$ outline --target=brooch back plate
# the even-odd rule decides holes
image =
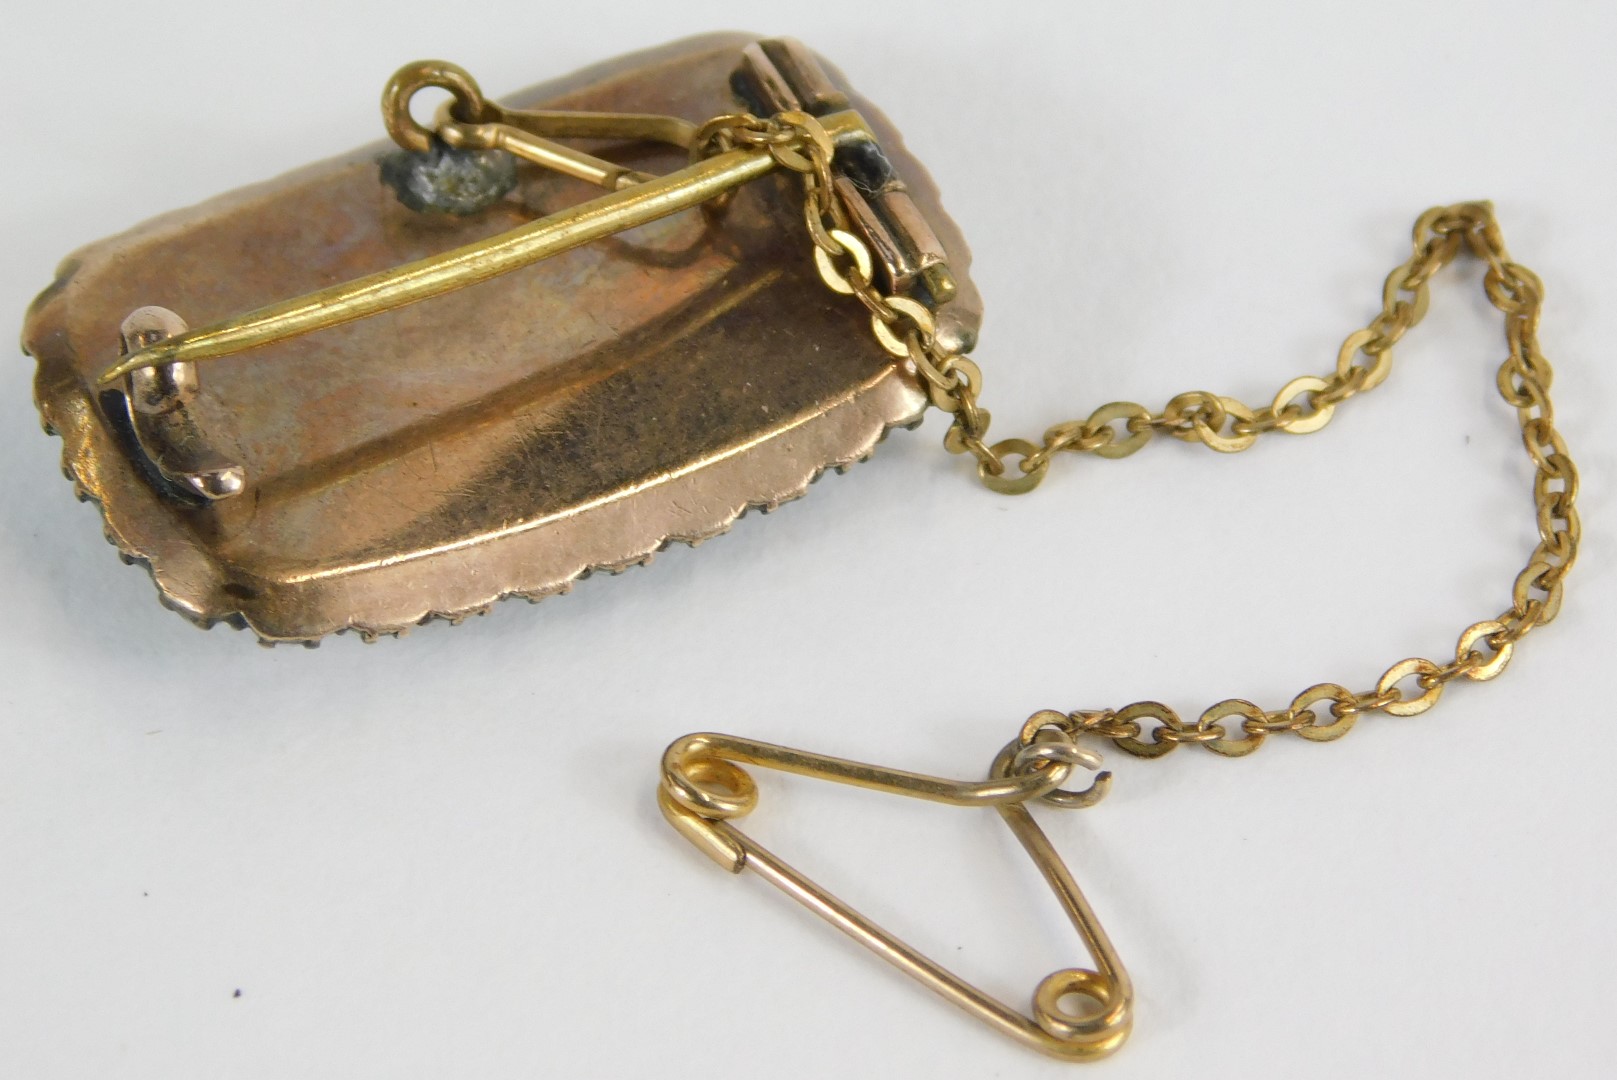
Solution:
[[[543,599],[593,571],[621,572],[675,541],[694,544],[722,532],[749,508],[771,509],[800,495],[822,472],[864,459],[891,428],[917,423],[929,400],[913,370],[872,341],[865,312],[824,288],[806,251],[796,178],[776,174],[738,188],[722,215],[685,210],[459,291],[203,366],[100,390],[96,377],[126,348],[176,332],[146,306],[161,305],[195,326],[490,237],[589,200],[592,189],[559,174],[523,168],[511,194],[469,217],[422,213],[403,204],[382,176],[396,152],[374,146],[166,216],[73,254],[29,311],[23,346],[37,361],[36,398],[45,426],[64,439],[64,468],[82,496],[102,507],[108,536],[128,560],[147,563],[164,602],[199,624],[250,627],[265,641],[312,641],[333,630],[392,635],[437,616],[457,621],[507,596]],[[664,113],[696,122],[739,109],[762,56],[783,62],[768,78],[801,79],[806,50],[745,35],[710,35],[631,55],[512,97],[523,108]],[[952,276],[952,296],[938,306],[939,332],[969,349],[981,315],[964,245],[929,179],[876,109],[851,97],[877,139],[899,211],[917,217]],[[673,148],[595,141],[590,152],[652,174],[686,164]]]

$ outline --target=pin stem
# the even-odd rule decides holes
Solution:
[[[579,246],[697,206],[772,171],[779,164],[767,149],[748,147],[720,153],[665,176],[653,178],[489,238],[181,334],[135,352],[97,379],[107,386],[134,370],[177,362],[195,362],[216,359],[363,318],[477,284]],[[871,137],[863,119],[850,110],[824,118],[823,125],[835,140],[854,140]]]

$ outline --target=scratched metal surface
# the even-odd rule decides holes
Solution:
[[[89,390],[95,374],[110,362],[122,314],[145,303],[173,308],[195,326],[500,232],[591,197],[588,186],[530,168],[512,196],[470,219],[414,213],[378,182],[379,144],[165,217],[75,253],[29,316],[24,345],[38,360],[37,397],[46,422],[63,436],[65,462],[83,494],[103,506],[112,539],[126,555],[148,563],[166,602],[201,623],[247,623],[265,640],[309,640],[338,629],[393,634],[436,615],[457,620],[513,593],[535,599],[566,589],[583,573],[640,564],[669,542],[715,536],[749,507],[770,508],[799,495],[823,470],[863,459],[892,426],[913,424],[926,404],[913,376],[875,346],[860,305],[827,291],[814,273],[794,180],[780,174],[745,188],[719,224],[692,210],[448,296],[203,366],[202,423],[228,433],[249,476],[242,496],[199,508],[164,496],[129,453],[110,408]],[[728,83],[746,35],[715,35],[633,55],[515,96],[519,103],[561,108],[663,112],[698,120],[736,108]],[[870,120],[947,239],[964,288],[949,317],[974,329],[981,308],[965,274],[967,254],[923,173],[878,113]],[[633,149],[618,156],[651,171],[683,164],[670,150]]]

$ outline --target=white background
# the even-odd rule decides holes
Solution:
[[[1030,711],[1162,699],[1188,712],[1233,695],[1276,706],[1320,679],[1365,686],[1402,656],[1445,658],[1459,629],[1498,611],[1535,536],[1514,418],[1491,390],[1503,338],[1470,262],[1443,279],[1387,384],[1308,439],[1273,438],[1235,459],[1172,442],[1122,462],[1063,460],[1037,495],[1014,501],[979,491],[942,449],[939,417],[777,515],[570,596],[388,641],[267,650],[229,629],[202,633],[158,607],[150,582],[105,545],[95,509],[75,503],[30,405],[32,364],[14,355],[0,378],[0,1075],[8,1077],[357,1077],[1055,1075],[1062,1067],[1015,1047],[882,966],[752,878],[728,879],[662,825],[652,799],[659,750],[686,730],[722,729],[924,771],[975,776]],[[832,59],[901,126],[972,243],[989,313],[979,351],[998,434],[1029,434],[1116,397],[1152,403],[1203,386],[1259,404],[1296,373],[1328,371],[1342,336],[1368,319],[1417,213],[1433,203],[1492,197],[1515,256],[1544,276],[1558,420],[1582,469],[1586,543],[1559,622],[1530,638],[1499,682],[1459,686],[1422,718],[1372,718],[1330,746],[1278,738],[1240,762],[1185,749],[1162,761],[1117,760],[1117,790],[1095,811],[1043,817],[1110,930],[1139,988],[1135,1039],[1096,1076],[1612,1076],[1615,1065],[1611,659],[1614,286],[1617,15],[1605,3],[1012,4],[391,3],[13,5],[8,12],[2,287],[10,328],[68,250],[160,212],[380,137],[375,98],[392,68],[419,55],[455,58],[496,94],[664,39],[730,26],[800,36]],[[1014,1003],[1082,953],[996,818],[768,776],[752,832],[937,957]]]

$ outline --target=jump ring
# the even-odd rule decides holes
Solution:
[[[1389,695],[1396,692],[1396,684],[1412,675],[1429,677],[1441,675],[1440,669],[1430,661],[1423,658],[1411,658],[1399,662],[1387,670],[1376,686],[1378,695]],[[1422,694],[1412,698],[1401,697],[1382,706],[1382,711],[1394,716],[1413,716],[1424,712],[1436,704],[1442,693],[1444,685],[1441,681],[1422,685]]]
[[[1282,413],[1302,394],[1327,390],[1329,386],[1326,380],[1315,376],[1302,376],[1289,381],[1276,395],[1270,408],[1278,428],[1292,434],[1305,434],[1315,432],[1326,426],[1333,417],[1335,404],[1316,405],[1311,401],[1310,406],[1315,410],[1312,415],[1300,415],[1288,420]]]
[[[404,65],[394,73],[385,87],[382,100],[384,126],[395,142],[405,150],[423,154],[431,149],[434,133],[416,121],[410,111],[410,101],[418,91],[430,87],[446,90],[455,97],[455,118],[468,123],[483,123],[490,109],[475,79],[461,67],[447,61],[427,60]]]
[[[853,261],[857,273],[867,282],[871,280],[873,266],[871,252],[861,239],[844,230],[831,229],[829,235]],[[852,295],[855,290],[847,276],[836,268],[829,253],[816,245],[813,254],[816,267],[823,281],[833,292],[843,295]]]

